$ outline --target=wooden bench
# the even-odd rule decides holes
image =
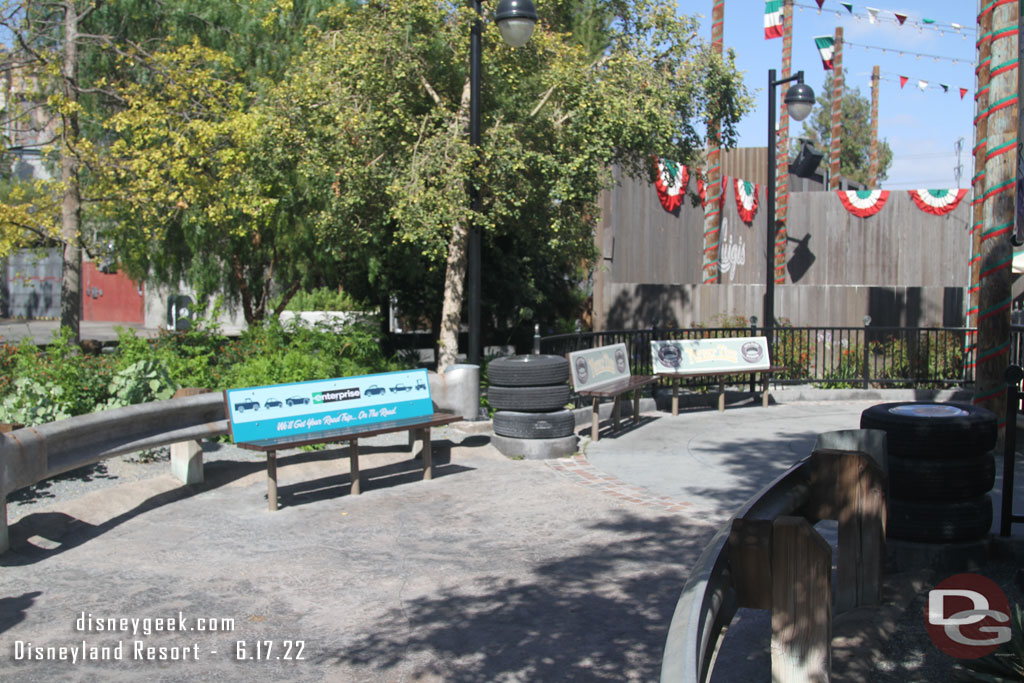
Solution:
[[[678,415],[679,401],[679,378],[686,376],[718,377],[718,396],[717,405],[720,412],[725,410],[725,381],[728,377],[758,374],[761,378],[761,401],[763,407],[767,407],[769,398],[768,385],[771,375],[785,370],[785,367],[770,365],[766,337],[736,337],[732,338],[714,338],[695,340],[651,341],[652,363],[657,374],[672,377],[672,415]]]
[[[633,392],[633,422],[639,421],[639,390],[643,387],[658,381],[656,376],[631,376],[628,360],[628,356],[625,344],[620,343],[574,352],[567,354],[570,364],[570,375],[574,391],[580,396],[592,398],[592,440],[596,443],[599,439],[599,408],[601,398],[613,398],[613,430],[617,432],[620,428],[620,399],[623,394]]]
[[[266,453],[267,462],[267,490],[269,511],[278,510],[277,479],[277,451],[284,449],[319,444],[349,442],[351,495],[361,494],[358,439],[406,430],[410,433],[410,443],[418,439],[422,446],[416,458],[422,458],[423,480],[432,480],[431,428],[462,421],[462,416],[433,410],[426,369],[292,384],[229,390],[224,393],[231,435],[240,448]],[[252,408],[253,404],[278,412],[277,416],[262,420],[241,412],[259,412],[262,408]],[[283,402],[279,397],[286,393],[292,395]],[[333,402],[340,405],[322,407]],[[278,437],[274,432],[286,432]]]

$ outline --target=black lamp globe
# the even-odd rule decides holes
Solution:
[[[796,121],[802,121],[808,116],[815,102],[815,97],[813,89],[800,81],[791,86],[787,91],[784,99],[789,116]]]
[[[519,47],[525,45],[529,40],[539,17],[532,0],[501,0],[495,12],[495,20],[504,41],[512,47]]]

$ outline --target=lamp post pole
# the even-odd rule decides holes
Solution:
[[[813,103],[813,92],[809,89],[803,90],[803,78],[804,74],[802,70],[788,78],[776,80],[776,70],[770,68],[768,79],[768,177],[766,191],[766,259],[765,282],[766,286],[763,307],[764,332],[769,350],[772,350],[775,317],[774,308],[774,291],[775,287],[774,266],[776,222],[775,218],[776,202],[776,149],[777,145],[776,132],[776,86],[795,81],[802,86],[799,94],[791,88],[786,97],[787,104],[799,97],[804,102],[809,95]],[[806,117],[806,113],[800,116],[792,116],[799,121]]]
[[[474,171],[470,182],[469,193],[472,213],[470,219],[468,249],[468,317],[469,329],[467,354],[468,364],[480,365],[481,360],[481,232],[476,217],[482,208],[479,193],[476,183],[477,175]],[[481,0],[470,0],[476,15],[471,32],[470,59],[470,115],[469,126],[470,144],[476,155],[480,146],[480,97],[482,37]]]

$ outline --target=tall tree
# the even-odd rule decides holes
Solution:
[[[735,138],[735,124],[748,102],[733,62],[715,57],[696,37],[694,20],[677,15],[673,3],[661,0],[615,3],[618,12],[608,27],[608,47],[596,57],[561,26],[541,26],[526,47],[514,50],[504,45],[490,21],[484,28],[483,140],[479,154],[468,145],[468,47],[473,11],[432,0],[410,0],[402,3],[368,0],[361,11],[334,11],[330,25],[285,83],[282,112],[301,136],[324,144],[302,144],[310,185],[329,180],[336,193],[320,220],[324,241],[365,255],[358,245],[369,244],[386,265],[380,270],[396,272],[413,244],[417,263],[441,280],[441,367],[454,361],[463,300],[470,184],[476,183],[485,207],[474,219],[485,235],[484,274],[523,261],[563,279],[594,257],[592,236],[598,192],[611,185],[610,167],[617,163],[633,175],[649,173],[649,154],[660,153],[693,164],[702,143],[696,122],[720,117],[726,142]],[[537,293],[541,283],[532,270],[517,269],[526,279],[499,284],[488,300],[498,303]],[[329,121],[329,135],[316,127]]]
[[[841,176],[868,185],[870,173],[870,149],[871,143],[870,100],[861,95],[860,89],[847,87],[844,91],[842,106],[842,122],[843,132],[840,151],[840,169]],[[831,140],[832,77],[830,72],[817,96],[817,103],[810,116],[803,124],[803,135],[814,142],[819,149],[827,149]],[[885,180],[892,161],[893,153],[886,140],[882,138],[878,145],[878,180]]]

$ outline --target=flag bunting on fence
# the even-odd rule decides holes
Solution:
[[[689,178],[688,168],[679,163],[663,159],[657,158],[657,176],[655,184],[660,202],[666,211],[675,212],[681,206]]]
[[[836,192],[842,204],[852,215],[863,218],[875,215],[883,208],[890,194],[890,190],[859,190],[855,191],[840,190]]]
[[[752,223],[758,208],[758,194],[760,185],[737,178],[734,181],[734,191],[736,204],[739,215],[742,221],[748,224]]]
[[[956,209],[967,193],[967,189],[918,189],[909,191],[910,196],[918,208],[927,213],[938,216],[946,215]]]

